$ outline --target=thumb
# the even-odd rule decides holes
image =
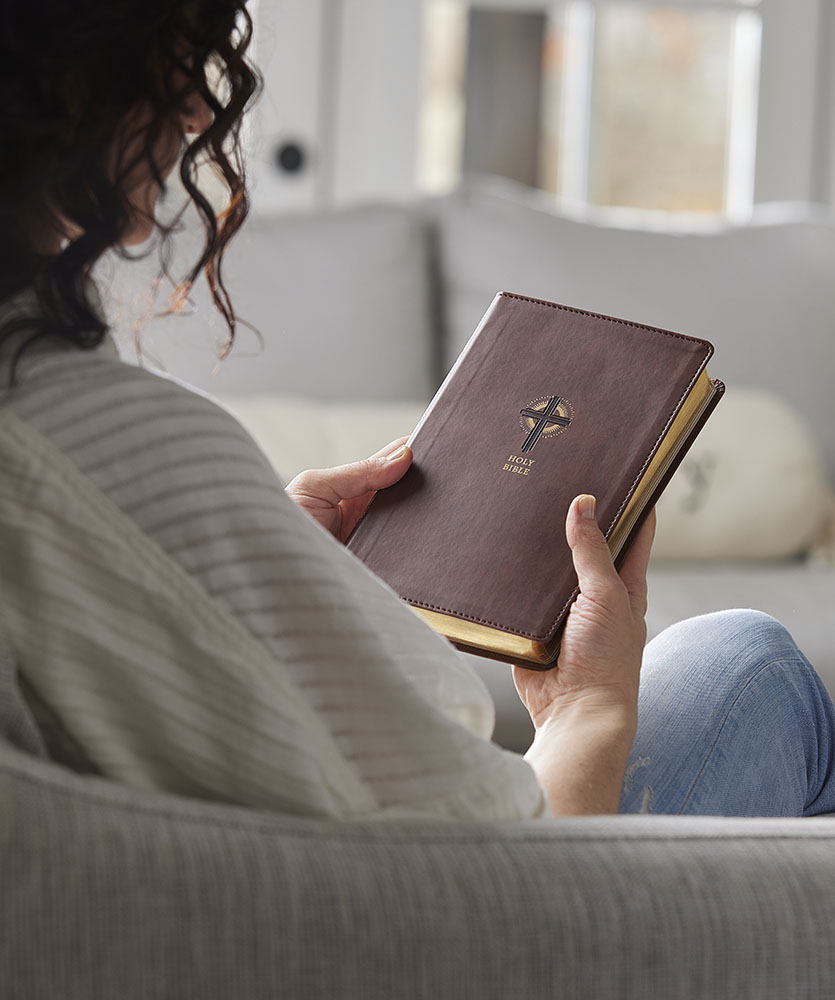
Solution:
[[[412,450],[406,446],[407,437],[402,437],[395,440],[369,458],[347,467],[352,470],[356,478],[355,493],[345,493],[345,497],[359,496],[392,485],[401,479],[412,462]]]
[[[609,547],[596,519],[596,499],[589,495],[579,495],[570,505],[566,521],[566,538],[571,549],[575,569],[577,574],[581,592],[592,598],[598,598],[611,588],[612,584],[620,581],[615,569]]]
[[[402,477],[412,460],[411,449],[404,446],[407,438],[403,437],[394,441],[370,457],[361,461],[323,470],[309,470],[299,475],[290,486],[336,505],[343,499],[352,499],[394,484]]]

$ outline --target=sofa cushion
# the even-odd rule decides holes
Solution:
[[[305,469],[329,468],[357,461],[370,456],[396,438],[410,434],[424,410],[426,402],[330,402],[295,396],[257,394],[223,394],[217,398],[248,430],[285,483]]]
[[[776,395],[760,390],[729,388],[670,483],[658,504],[658,525],[653,552],[654,560],[737,561],[786,559],[808,552],[829,514],[831,493],[824,459],[810,428],[791,406]]]
[[[653,554],[655,561],[756,561],[785,559],[806,553],[815,542],[831,510],[832,495],[821,450],[803,418],[785,401],[763,390],[729,389],[673,478],[658,505],[659,519]],[[304,469],[333,467],[368,457],[394,438],[411,433],[423,411],[424,403],[324,402],[292,396],[229,394],[218,398],[247,428],[285,482]]]
[[[155,251],[143,261],[126,262],[109,257],[97,271],[108,315],[116,319],[114,334],[123,358],[138,359],[136,326],[141,328],[141,355],[148,367],[164,370],[200,388],[214,392],[279,392],[337,399],[419,400],[429,396],[437,378],[426,228],[418,213],[404,206],[373,206],[295,215],[253,216],[228,249],[222,272],[240,323],[232,355],[220,364],[217,358],[227,339],[227,328],[220,313],[214,309],[202,275],[191,292],[191,303],[178,316],[148,318],[167,309],[167,294],[161,289],[154,302],[149,290],[157,270]],[[172,274],[183,274],[199,255],[203,238],[191,215],[188,225],[173,241]],[[252,324],[263,336],[263,350],[256,335],[242,323]]]
[[[729,385],[766,388],[789,400],[814,428],[823,446],[830,472],[835,474],[835,422],[832,418],[832,381],[835,370],[835,229],[830,218],[797,206],[763,206],[747,226],[705,223],[674,233],[593,216],[571,218],[552,211],[545,199],[509,183],[472,186],[427,203],[425,209],[438,227],[439,268],[443,282],[446,368],[450,366],[498,290],[514,291],[706,338],[716,345],[716,355],[708,370]]]
[[[765,564],[656,563],[652,561],[648,575],[649,603],[647,617],[648,637],[652,638],[666,628],[685,618],[731,608],[756,608],[779,619],[791,633],[794,640],[819,673],[831,694],[835,697],[835,616],[830,612],[835,605],[835,575],[830,568],[810,567],[802,562]]]

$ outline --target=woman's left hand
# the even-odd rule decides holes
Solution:
[[[390,486],[402,478],[412,461],[412,450],[404,445],[408,437],[400,437],[366,460],[329,469],[304,471],[297,476],[286,486],[286,493],[304,510],[344,544],[367,508],[377,490]]]

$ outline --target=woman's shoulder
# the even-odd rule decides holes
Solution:
[[[25,358],[16,384],[10,387],[5,377],[0,392],[0,406],[6,406],[45,436],[109,491],[113,483],[137,476],[148,476],[164,469],[167,479],[213,475],[220,467],[232,465],[249,481],[273,489],[281,484],[260,448],[235,417],[210,397],[179,380],[126,363],[111,350],[75,351],[50,352]]]
[[[0,376],[0,405],[9,405],[15,408],[35,410],[42,405],[52,406],[62,401],[67,406],[84,407],[86,400],[95,400],[99,411],[111,399],[114,406],[157,406],[163,402],[175,409],[182,409],[211,416],[221,421],[237,425],[235,418],[207,394],[175,376],[145,368],[121,359],[112,341],[107,340],[95,350],[89,350],[73,347],[39,350],[36,343],[30,353],[22,353],[13,381],[10,377],[10,364],[4,364]]]
[[[206,393],[171,375],[156,371],[122,360],[109,338],[94,350],[81,349],[70,345],[39,350],[36,342],[30,351],[22,353],[13,382],[9,377],[9,365],[4,365],[0,385],[0,403],[18,405],[35,398],[83,399],[93,397],[112,396],[126,402],[157,401],[161,399],[209,413],[222,410]]]

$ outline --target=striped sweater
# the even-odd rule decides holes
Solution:
[[[256,444],[230,414],[199,393],[122,361],[110,339],[94,353],[46,342],[24,357],[18,385],[9,387],[6,351],[0,374],[0,627],[8,636],[31,704],[54,758],[131,785],[303,815],[343,818],[425,815],[453,820],[539,817],[547,811],[545,798],[525,760],[489,742],[494,717],[488,693],[466,662],[331,536],[292,502]]]

